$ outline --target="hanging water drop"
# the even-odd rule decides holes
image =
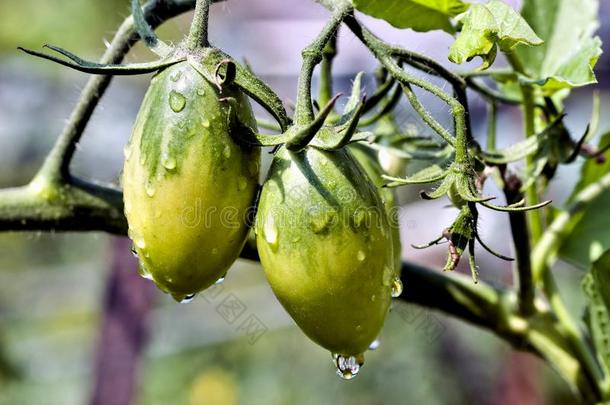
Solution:
[[[377,349],[380,345],[380,341],[379,339],[375,339],[369,346],[368,350],[373,351]]]
[[[180,93],[173,90],[172,90],[169,95],[169,104],[172,110],[177,113],[183,110],[186,104],[186,98]]]
[[[348,356],[348,357],[341,355],[333,354],[333,359],[335,363],[337,375],[345,380],[350,380],[357,376],[361,367],[364,363],[364,358],[363,354],[356,356]]]
[[[223,283],[224,283],[226,274],[225,276],[220,277],[215,283],[215,285],[219,285]]]
[[[123,151],[126,162],[127,161],[129,160],[132,154],[132,148],[130,144],[129,143],[124,146]]]
[[[391,294],[392,298],[396,298],[399,297],[402,293],[403,289],[403,285],[401,280],[397,277],[393,280],[391,288]]]
[[[182,304],[186,304],[191,303],[194,299],[196,295],[197,294],[189,294],[182,297],[178,301]],[[175,296],[174,298],[176,298]]]

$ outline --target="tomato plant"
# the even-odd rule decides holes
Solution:
[[[46,45],[52,53],[21,49],[28,53],[92,75],[73,113],[37,175],[27,186],[0,191],[0,230],[101,231],[130,236],[141,264],[140,273],[181,302],[219,281],[238,257],[260,261],[274,294],[305,334],[332,353],[339,375],[350,380],[362,367],[366,349],[377,339],[393,297],[434,308],[494,332],[518,349],[529,351],[548,361],[576,394],[589,403],[610,402],[610,293],[607,287],[610,269],[610,228],[591,219],[591,209],[602,210],[608,218],[610,134],[600,134],[598,98],[585,134],[574,138],[564,121],[564,106],[573,89],[596,84],[594,68],[601,53],[596,0],[524,0],[520,12],[500,0],[486,2],[397,0],[317,0],[330,14],[328,22],[303,52],[294,114],[288,114],[280,97],[248,68],[208,42],[209,0],[152,0],[144,7],[132,0],[132,16],[122,24],[100,62],[89,62],[62,48]],[[126,148],[121,190],[81,180],[71,175],[69,165],[84,128],[112,76],[154,73]],[[402,260],[394,188],[419,184],[423,200],[446,199],[458,212],[452,224],[435,239],[417,249],[447,242],[447,264],[439,270]],[[354,78],[352,92],[342,111],[337,110],[333,84],[333,60],[339,51],[335,39],[340,28],[349,30],[378,62],[374,91],[363,96],[362,72]],[[475,69],[448,67],[426,56],[386,42],[361,23],[359,12],[384,20],[397,28],[423,32],[441,30],[454,37],[447,56],[455,66],[479,57],[482,63]],[[563,257],[585,270],[582,289],[589,305],[584,321],[571,316],[551,269]],[[508,214],[515,258],[494,252],[482,239],[478,229],[481,208]],[[514,265],[514,287],[497,288],[479,280],[478,246]],[[585,159],[580,179],[564,207],[543,198],[559,168],[579,158]],[[519,106],[523,117],[523,139],[504,148],[497,148],[497,110],[500,105]],[[152,26],[194,8],[195,12],[189,34],[177,45],[168,45],[157,37]],[[396,107],[404,99],[435,134],[435,138],[404,133],[397,122]],[[448,105],[454,125],[447,127],[432,115],[415,91],[417,87]],[[479,137],[472,125],[469,101],[473,93],[482,97],[488,109],[486,134]],[[140,39],[160,58],[152,62],[120,64],[127,51]],[[269,147],[274,161],[259,189],[260,150]],[[276,123],[254,118],[249,98],[266,108]],[[484,193],[484,183],[493,181],[508,204],[491,202],[498,197]],[[472,278],[445,272],[454,270],[466,254]],[[319,93],[312,97],[312,75],[319,64]],[[254,222],[256,249],[245,241]],[[223,218],[228,209],[236,216],[231,227]],[[497,68],[497,55],[503,54],[508,65]],[[276,130],[273,134],[260,133],[258,127]],[[514,170],[517,162],[523,162],[523,171]],[[207,218],[210,208],[220,214]]]

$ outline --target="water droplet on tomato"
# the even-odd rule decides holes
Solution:
[[[355,356],[345,356],[337,354],[332,354],[333,358],[336,368],[337,375],[344,380],[350,380],[357,376],[361,368],[364,363],[364,355],[362,354]]]
[[[149,180],[146,184],[145,187],[146,194],[150,197],[152,197],[154,196],[156,191],[154,186],[153,182]]]
[[[380,343],[379,339],[375,339],[369,346],[368,350],[373,351],[379,348],[380,344]]]
[[[246,178],[243,176],[239,176],[238,181],[238,189],[239,191],[243,191],[247,186],[248,183]]]
[[[397,277],[393,280],[391,288],[391,294],[392,298],[396,298],[399,297],[402,293],[403,289],[403,285],[401,280]]]
[[[142,277],[148,280],[153,280],[153,278],[151,274],[141,261],[140,260],[138,267],[138,274]]]
[[[183,110],[186,104],[186,98],[181,93],[177,92],[174,90],[172,90],[169,95],[169,103],[170,107],[173,111],[177,113]]]
[[[263,228],[264,238],[274,252],[277,250],[279,242],[278,234],[278,230],[273,217],[271,215],[267,216]]]
[[[393,277],[394,277],[394,271],[390,267],[386,265],[383,270],[382,277],[382,282],[384,286],[391,286]]]
[[[202,96],[206,95],[205,94],[205,89],[203,88],[198,88],[197,91],[197,95]]]
[[[310,220],[310,227],[313,232],[317,234],[322,234],[328,232],[332,226],[335,218],[335,213],[332,211],[325,211],[319,212],[314,214]]]
[[[166,156],[163,160],[162,163],[165,168],[169,170],[174,170],[176,167],[176,160],[174,157],[170,156]]]
[[[364,261],[366,257],[366,253],[364,251],[360,250],[359,250],[357,254],[357,257],[358,261]]]
[[[209,128],[210,126],[210,121],[207,119],[203,119],[201,122],[202,126],[205,128]]]
[[[129,143],[124,146],[123,151],[126,162],[127,161],[129,160],[132,154],[132,148],[130,144]]]
[[[211,249],[211,254],[214,255],[218,254],[218,248],[215,247]]]
[[[187,304],[192,302],[196,296],[196,294],[188,294],[178,298],[181,298],[176,300],[182,304]],[[175,299],[177,298],[175,297],[174,297]]]
[[[231,148],[229,144],[226,144],[224,148],[222,153],[223,155],[226,159],[230,158],[231,154]]]
[[[170,80],[174,82],[177,82],[180,78],[182,74],[182,72],[180,71],[176,71],[170,76]]]

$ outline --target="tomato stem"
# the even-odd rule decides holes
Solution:
[[[209,47],[208,34],[208,28],[209,12],[211,0],[197,0],[194,14],[187,40],[187,48],[192,51],[201,48]]]

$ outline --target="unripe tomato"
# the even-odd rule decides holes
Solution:
[[[258,182],[260,151],[238,145],[232,138],[240,136],[231,122],[235,118],[252,128],[256,126],[249,102],[242,92],[229,86],[223,87],[222,94],[186,61],[172,66],[160,72],[153,78],[140,109],[129,144],[125,147],[125,161],[123,177],[125,212],[129,226],[129,233],[141,262],[141,270],[144,276],[153,279],[158,286],[179,300],[198,292],[214,283],[223,276],[238,256],[245,242],[248,231],[247,215],[255,197]],[[230,97],[236,101],[221,100]]]
[[[257,248],[268,280],[276,296],[301,329],[314,341],[337,355],[341,362],[363,353],[376,338],[384,322],[391,299],[391,287],[396,276],[393,263],[391,233],[385,211],[377,190],[348,151],[344,149],[334,152],[327,152],[309,147],[300,152],[291,152],[284,148],[280,149],[274,159],[262,191],[256,220]]]

